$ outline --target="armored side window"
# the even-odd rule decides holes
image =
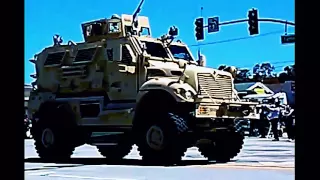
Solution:
[[[119,45],[111,46],[106,49],[106,53],[108,61],[116,61],[121,62],[126,64],[130,64],[133,60],[133,58],[134,56],[130,46],[127,44],[117,44]]]
[[[141,36],[150,36],[150,29],[145,27],[141,27],[141,28],[140,32],[139,32]]]
[[[109,61],[113,61],[113,49],[112,48],[108,48],[107,50],[106,48],[107,58]]]
[[[154,57],[164,58],[168,58],[168,55],[162,44],[158,43],[145,41],[141,41],[141,43],[144,43],[146,48],[146,52],[150,55]]]
[[[121,61],[122,59],[122,45],[120,44],[114,43],[110,43],[107,48],[106,50],[107,60],[110,61]]]
[[[87,26],[85,27],[86,35],[87,37],[92,36],[96,36],[103,35],[103,30],[104,26],[103,23],[98,22],[100,23],[95,23]]]
[[[96,23],[98,24],[93,24],[92,27],[92,33],[95,35],[102,35],[102,24],[100,23]]]
[[[88,37],[92,35],[92,25],[89,25],[85,27],[86,38],[87,37]]]
[[[109,29],[108,27],[109,31],[107,32],[112,33],[117,33],[121,32],[121,26],[120,22],[111,22],[107,25],[109,25]]]
[[[122,57],[121,61],[124,63],[128,64],[132,62],[132,60],[133,56],[131,54],[129,50],[130,46],[128,45],[123,45],[122,50]]]
[[[133,32],[133,30],[132,26],[127,26],[126,24],[125,29],[125,34],[128,35],[128,34]]]

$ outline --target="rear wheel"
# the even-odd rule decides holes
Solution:
[[[69,117],[68,112],[62,109],[54,108],[49,111],[42,112],[42,114],[39,118],[39,121],[32,127],[33,129],[35,143],[35,147],[39,157],[45,160],[60,160],[69,159],[73,153],[75,146],[73,142],[73,139],[75,131],[75,127],[71,125]]]

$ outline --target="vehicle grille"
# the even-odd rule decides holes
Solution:
[[[63,66],[62,69],[62,78],[66,78],[81,77],[83,78],[87,76],[88,72],[87,70],[87,66],[83,65],[81,66]]]
[[[201,95],[207,97],[209,93],[209,96],[210,94],[211,98],[224,99],[231,99],[232,97],[233,88],[232,87],[232,80],[230,76],[218,75],[217,75],[215,80],[210,73],[199,73],[198,76],[198,80],[200,88],[199,92],[200,92]]]

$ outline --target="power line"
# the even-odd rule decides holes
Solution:
[[[281,61],[270,63],[273,64],[277,64],[290,63],[294,63],[294,60],[289,60],[291,61]]]
[[[189,47],[194,47],[208,45],[219,44],[223,43],[236,41],[250,39],[260,37],[267,36],[280,33],[283,33],[283,30],[275,31],[267,33],[263,33],[258,36],[250,36],[242,37],[231,39],[224,40],[212,42],[205,43],[201,43],[197,44],[189,45]]]
[[[283,68],[287,66],[291,66],[290,65],[286,65],[284,66],[277,66],[273,67],[276,69],[279,68]]]

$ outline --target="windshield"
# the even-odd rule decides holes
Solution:
[[[170,45],[169,48],[171,52],[175,59],[180,59],[193,61],[193,59],[186,47],[182,46],[172,45]]]
[[[150,55],[154,57],[165,58],[169,58],[167,53],[165,49],[161,43],[150,42],[146,41],[140,41],[145,44],[146,48],[146,52]]]

